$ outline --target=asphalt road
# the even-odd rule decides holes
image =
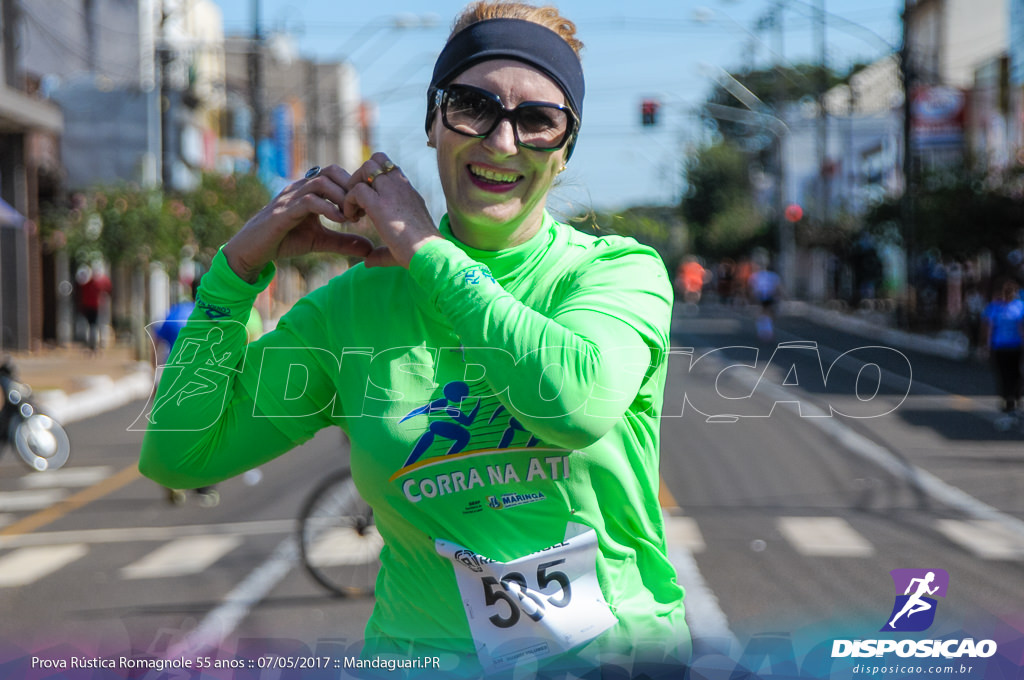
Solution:
[[[943,569],[950,575],[949,591],[937,611],[933,629],[948,633],[962,628],[988,630],[1018,623],[1024,600],[1019,588],[1024,554],[1022,433],[997,431],[992,379],[985,364],[940,359],[905,348],[878,348],[873,340],[821,327],[801,318],[780,318],[773,343],[757,341],[750,311],[708,307],[695,316],[676,315],[673,345],[695,349],[673,357],[668,393],[675,408],[681,403],[678,385],[686,385],[682,417],[663,421],[662,477],[677,506],[670,521],[689,548],[719,617],[691,621],[694,637],[733,634],[745,645],[754,636],[784,634],[794,640],[811,631],[821,639],[843,631],[858,638],[874,637],[886,622],[895,595],[889,571],[902,568]]]
[[[757,643],[808,648],[830,636],[873,637],[887,621],[895,596],[890,570],[904,568],[946,570],[950,585],[936,612],[931,634],[1021,628],[1024,595],[1018,586],[1024,573],[1024,434],[996,431],[991,377],[984,365],[939,359],[905,348],[878,348],[871,339],[829,329],[797,317],[781,318],[773,342],[757,341],[751,311],[706,305],[695,316],[677,308],[663,431],[662,479],[671,554],[687,592],[688,617],[694,637],[737,658]],[[9,452],[0,459],[0,611],[15,614],[0,617],[0,671],[13,648],[53,655],[75,650],[88,655],[126,652],[158,655],[216,645],[213,657],[274,653],[295,656],[321,652],[336,654],[359,644],[372,599],[329,599],[298,567],[290,541],[301,502],[324,474],[346,464],[346,452],[335,432],[327,432],[253,475],[220,485],[221,504],[207,509],[192,498],[184,507],[169,506],[161,489],[133,473],[141,434],[129,429],[142,407],[141,403],[68,426],[75,457],[67,469],[47,475],[28,473]]]
[[[259,469],[259,474],[232,479],[217,487],[222,501],[215,507],[203,507],[195,495],[182,506],[170,505],[163,489],[134,472],[142,433],[128,430],[144,404],[137,404],[68,426],[75,457],[65,469],[44,475],[26,472],[9,452],[0,461],[0,541],[0,610],[17,614],[0,617],[0,638],[4,644],[58,656],[68,644],[87,655],[133,651],[139,654],[195,653],[209,642],[218,649],[201,653],[227,658],[238,652],[297,655],[315,652],[318,645],[360,642],[372,599],[333,599],[320,589],[298,565],[291,543],[302,502],[324,474],[347,465],[347,453],[337,432],[325,432],[299,448]]]

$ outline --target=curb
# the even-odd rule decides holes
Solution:
[[[141,363],[135,373],[115,381],[108,376],[96,376],[90,381],[91,385],[85,390],[68,394],[61,390],[50,390],[34,394],[41,408],[60,423],[65,424],[83,420],[123,406],[133,401],[149,398],[153,388],[153,376],[148,364]]]
[[[793,301],[786,305],[787,312],[806,317],[817,323],[830,326],[837,329],[865,336],[890,346],[905,348],[949,359],[962,361],[968,359],[970,355],[968,339],[961,333],[953,332],[947,337],[935,337],[912,333],[888,327],[838,311],[822,309],[804,302]]]

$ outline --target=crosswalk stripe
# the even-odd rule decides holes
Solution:
[[[707,547],[697,522],[693,518],[680,516],[665,516],[665,523],[666,541],[670,546],[679,545],[684,547],[692,553],[704,552]]]
[[[1007,529],[1002,523],[995,520],[948,520],[938,520],[937,527],[945,536],[981,558],[1015,560],[1024,558],[1024,539],[1018,534]]]
[[[242,538],[238,536],[224,535],[198,536],[183,538],[170,542],[151,552],[139,560],[121,568],[120,575],[126,579],[138,579],[180,576],[201,573],[223,556],[241,544]]]
[[[276,523],[271,525],[257,531],[246,526],[225,525],[225,529],[243,529],[239,533],[186,536],[169,541],[138,560],[120,569],[120,575],[127,580],[181,576],[202,572],[240,545],[248,533],[275,533],[287,528]],[[783,538],[800,554],[810,557],[842,557],[865,558],[876,554],[873,545],[841,517],[777,517],[776,525]],[[81,542],[22,547],[0,557],[0,588],[25,586],[51,574],[85,555],[89,549],[88,543]],[[996,520],[936,520],[936,528],[950,540],[982,559],[1024,560],[1024,540]],[[380,536],[356,537],[346,530],[329,530],[312,547],[311,559],[320,564],[357,564],[375,558],[380,546]],[[665,515],[666,538],[670,548],[677,545],[693,554],[707,551],[707,544],[697,521],[692,517]],[[0,494],[0,503],[8,502],[6,507],[29,509],[32,499],[43,499],[42,495],[23,492],[19,494]],[[14,520],[14,515],[0,512],[0,527]],[[47,503],[55,502],[60,497],[48,490]],[[73,532],[63,532],[60,537],[70,539]],[[132,540],[146,540],[141,536],[131,534]]]
[[[731,629],[729,622],[715,594],[704,579],[696,560],[686,544],[694,539],[693,530],[703,546],[703,541],[696,523],[692,518],[673,516],[664,513],[667,555],[676,570],[679,584],[684,585],[686,593],[686,621],[695,637],[720,654],[728,656],[732,649],[739,649],[739,643]]]
[[[870,557],[875,553],[872,544],[840,517],[779,517],[776,521],[779,530],[787,541],[801,554],[806,556],[833,557]]]
[[[19,485],[25,489],[33,489],[63,487],[83,487],[90,486],[107,477],[112,473],[112,468],[108,466],[93,466],[95,467],[66,468],[40,473],[36,473],[22,477],[19,481]]]
[[[82,557],[88,552],[88,546],[84,544],[73,544],[71,545],[23,548],[10,553],[0,558],[0,587],[18,587],[30,584]]]
[[[290,533],[295,530],[295,520],[252,520],[254,521],[196,525],[148,526],[136,527],[39,532],[9,537],[0,537],[0,548],[11,548],[41,545],[53,545],[75,543],[89,543],[162,542],[190,536],[211,535],[235,535],[242,536]],[[0,515],[0,527],[4,522],[4,516]]]
[[[38,510],[52,505],[67,496],[67,491],[62,489],[41,489],[39,490],[0,492],[0,511],[7,512]]]

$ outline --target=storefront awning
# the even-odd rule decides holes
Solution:
[[[28,96],[21,92],[0,85],[0,131],[17,131],[40,130],[57,134],[61,133],[63,129],[63,116],[59,107],[52,103],[38,100]]]

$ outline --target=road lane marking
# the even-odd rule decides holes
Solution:
[[[96,467],[66,468],[28,475],[19,479],[19,484],[22,488],[29,489],[64,487],[84,487],[93,485],[110,476],[112,469],[108,466],[94,466]]]
[[[728,620],[715,595],[704,579],[691,551],[686,548],[691,528],[685,518],[665,515],[667,555],[676,569],[678,581],[685,589],[685,617],[695,644],[699,642],[705,646],[705,650],[711,649],[727,656],[740,649],[739,641],[731,630]]]
[[[0,588],[22,587],[37,581],[85,555],[88,551],[88,546],[81,544],[27,548],[17,550],[0,558]]]
[[[981,520],[972,521],[952,520],[938,520],[937,525],[940,532],[977,556],[985,559],[1018,560],[1024,558],[1024,538],[1008,530],[998,522]]]
[[[175,577],[201,573],[242,543],[241,537],[226,535],[210,535],[183,538],[172,541],[149,553],[137,561],[123,567],[118,571],[123,579],[141,579]]]
[[[296,520],[263,520],[257,521],[203,525],[180,525],[157,527],[137,527],[32,533],[7,538],[2,545],[7,548],[21,547],[37,545],[55,545],[75,543],[97,544],[104,543],[149,542],[172,540],[188,536],[233,534],[244,536],[288,533],[296,529]],[[0,525],[4,521],[0,515]]]
[[[4,548],[9,537],[29,533],[55,521],[95,500],[115,491],[142,477],[134,463],[116,474],[78,492],[70,497],[34,514],[24,518],[12,524],[0,529],[0,548]]]
[[[266,597],[291,570],[299,559],[299,547],[294,533],[281,541],[270,556],[247,576],[238,586],[228,593],[218,606],[207,614],[201,622],[167,653],[167,659],[182,656],[193,656],[202,651],[216,649],[237,627],[253,607]]]
[[[45,489],[41,490],[23,491],[0,492],[0,511],[9,512],[19,512],[37,510],[48,507],[64,498],[67,494],[66,490],[56,489]]]
[[[887,448],[860,434],[841,422],[840,418],[816,406],[807,399],[795,404],[791,401],[792,395],[782,388],[767,381],[760,381],[761,374],[746,367],[737,367],[729,373],[752,391],[756,390],[766,398],[801,417],[801,421],[820,429],[843,449],[873,463],[899,480],[946,506],[956,509],[972,519],[998,522],[1003,528],[1024,539],[1024,521],[1001,511],[972,496],[961,489],[946,482],[923,468],[912,464]],[[926,386],[935,393],[949,395],[939,389]],[[715,357],[708,357],[720,365],[725,365]]]
[[[697,553],[704,552],[707,546],[702,533],[696,520],[692,518],[683,516],[673,516],[671,521],[673,535],[672,540],[678,543],[687,549],[690,553]],[[667,516],[666,518],[666,534],[669,530]]]
[[[778,517],[775,523],[784,537],[801,555],[815,557],[859,557],[864,558],[873,556],[875,552],[872,544],[843,519],[836,517]]]

